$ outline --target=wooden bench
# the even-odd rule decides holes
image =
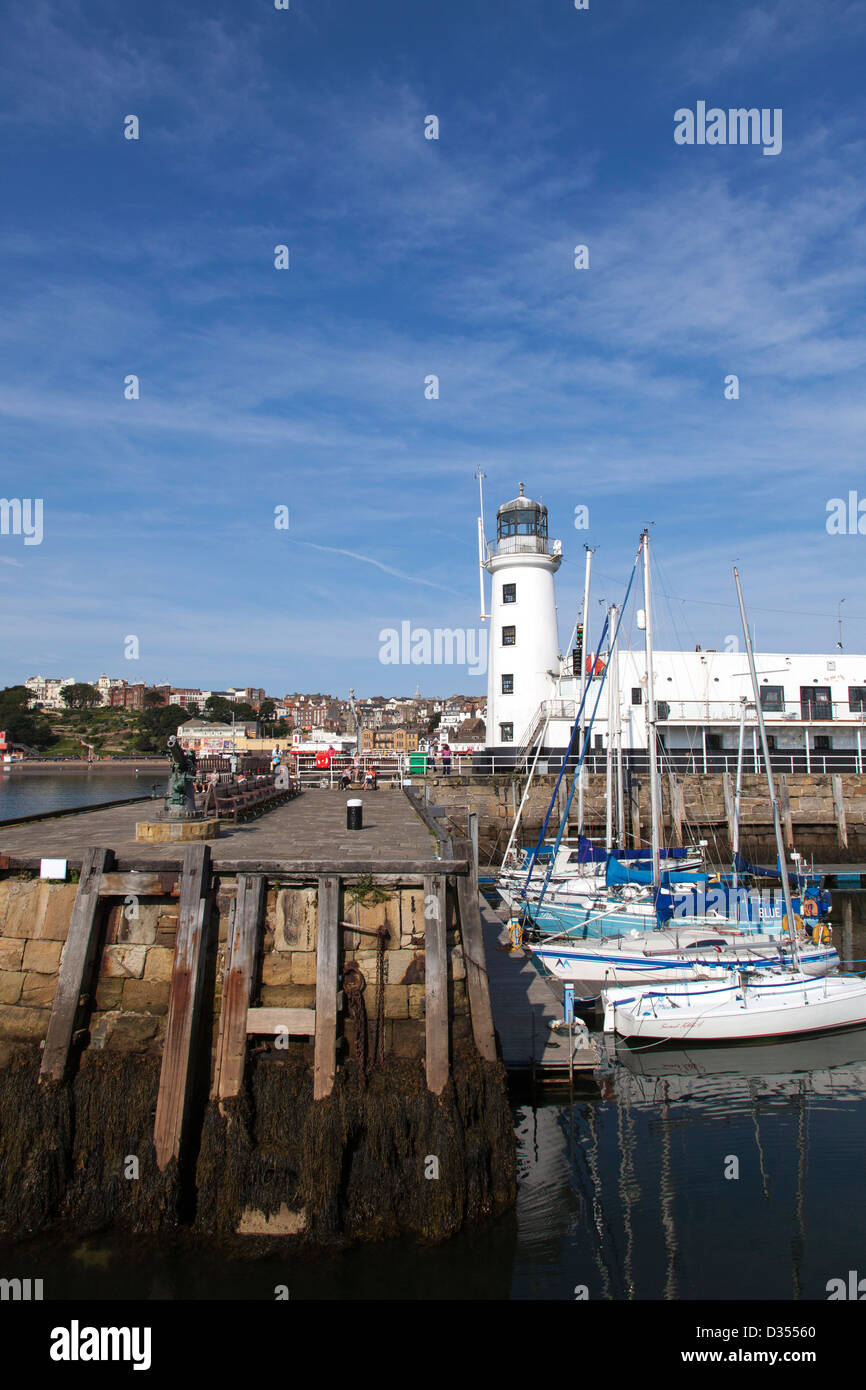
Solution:
[[[212,785],[204,794],[203,810],[225,820],[237,821],[253,818],[286,802],[299,794],[300,784],[296,778],[290,778],[287,786],[276,786],[273,777],[258,779],[254,782],[240,784],[236,782]]]

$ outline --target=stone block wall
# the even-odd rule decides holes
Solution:
[[[89,1023],[90,1047],[99,1050],[162,1053],[178,924],[178,899],[169,895],[106,903],[103,938]],[[365,978],[363,998],[371,1035],[378,1009],[378,951],[375,933],[382,926],[388,930],[382,960],[385,1054],[419,1059],[425,1056],[425,905],[423,888],[382,888],[379,893],[355,901],[350,886],[344,889],[340,919],[365,930],[342,930],[341,963],[355,962]],[[45,1038],[77,886],[10,878],[0,880],[0,1061],[4,1043]],[[263,936],[252,1002],[253,1006],[314,1008],[316,993],[317,891],[312,887],[270,888],[267,894]],[[209,979],[212,1048],[217,1040],[228,934],[236,897],[235,878],[215,875]],[[471,1036],[465,969],[455,902],[449,892],[446,899],[450,1005],[453,1041]],[[354,1042],[354,1025],[346,1009],[343,1028],[348,1047]]]

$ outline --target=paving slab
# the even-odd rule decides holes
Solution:
[[[351,792],[363,802],[363,830],[350,832],[346,827],[346,792],[311,788],[292,801],[239,825],[223,822],[220,838],[208,841],[215,867],[223,860],[311,859],[428,860],[437,857],[433,837],[407,798],[400,790],[384,788],[374,792]],[[135,836],[136,821],[147,820],[156,807],[144,800],[129,805],[90,810],[22,825],[0,828],[0,854],[21,857],[59,857],[78,864],[88,846],[111,848],[119,858],[143,864],[181,858],[183,845],[137,843]]]

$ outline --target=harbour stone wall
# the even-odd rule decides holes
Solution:
[[[178,898],[167,895],[113,902],[107,909],[96,986],[89,1021],[90,1049],[162,1053],[178,921]],[[423,1060],[425,1053],[425,904],[422,888],[368,888],[355,900],[351,884],[345,888],[341,919],[363,930],[343,930],[343,964],[355,962],[364,976],[363,1002],[371,1026],[379,1009],[379,952],[375,933],[383,927],[387,932],[381,961],[385,1056]],[[0,1062],[13,1043],[45,1038],[77,885],[61,885],[10,876],[0,881]],[[259,973],[251,1004],[269,1007],[314,1008],[316,989],[317,895],[315,887],[270,888],[267,895]],[[447,923],[449,1005],[453,1042],[472,1037],[465,969],[455,902],[447,896]],[[215,958],[211,963],[213,1047],[217,1038],[227,938],[236,896],[234,877],[216,877],[213,897]],[[355,1024],[347,1014],[343,1031],[348,1045],[354,1044]]]
[[[866,774],[847,773],[837,774],[845,820],[845,846],[837,818],[832,773],[775,774],[781,802],[789,804],[792,847],[825,862],[861,862],[866,859]],[[494,777],[427,777],[432,802],[445,807],[454,826],[465,835],[467,811],[478,814],[482,864],[504,852],[526,778],[498,775]],[[722,773],[676,775],[682,799],[684,844],[693,843],[698,837],[708,839],[710,857],[730,855],[730,841]],[[766,862],[774,862],[776,853],[765,775],[751,772],[744,775],[741,817],[741,844],[744,852]],[[552,775],[533,778],[518,842],[524,844],[538,837],[556,781]],[[641,773],[627,787],[626,834],[630,834],[637,823],[642,843],[648,842],[650,830],[649,776]],[[605,833],[605,777],[590,774],[585,789],[585,827],[590,835]],[[665,841],[672,839],[671,782],[667,773],[661,773]],[[576,831],[576,796],[570,814],[570,830]],[[552,832],[559,826],[556,811],[550,821]]]

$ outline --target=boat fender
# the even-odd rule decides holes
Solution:
[[[828,923],[815,922],[812,932],[812,940],[815,945],[826,945],[830,944],[832,937],[832,929]]]
[[[802,932],[804,923],[799,913],[793,913],[794,932]],[[783,931],[789,931],[788,919],[787,914],[783,914],[781,926]]]

